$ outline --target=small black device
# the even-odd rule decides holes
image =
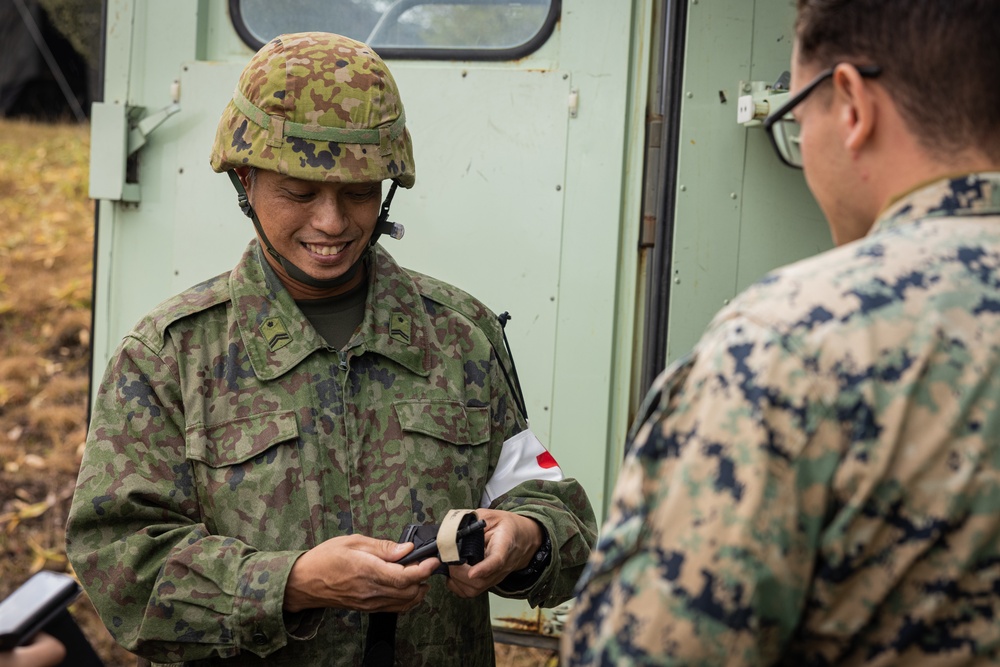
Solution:
[[[81,590],[76,581],[70,576],[50,571],[42,570],[31,577],[0,604],[0,650],[9,650],[29,642],[45,625],[51,621],[79,595]]]
[[[463,518],[455,537],[459,555],[459,561],[442,565],[434,570],[435,574],[448,574],[447,565],[475,564],[483,561],[485,545],[484,537],[485,521],[476,519],[472,513]],[[436,524],[419,525],[410,524],[405,527],[399,543],[412,542],[415,548],[397,562],[403,565],[418,562],[430,557],[440,557],[437,541],[440,526]]]
[[[58,639],[66,649],[66,659],[60,665],[78,667],[103,667],[103,663],[77,625],[67,608],[81,594],[81,588],[74,578],[65,574],[44,570],[31,577],[0,603],[0,651],[9,651],[29,643],[42,630]]]

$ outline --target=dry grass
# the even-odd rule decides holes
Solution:
[[[88,196],[89,126],[43,125],[0,119],[0,364],[0,600],[38,569],[70,570],[65,555],[64,528],[85,438],[88,386],[94,211]],[[84,595],[70,610],[109,667],[135,664],[135,658],[114,643]],[[497,646],[498,667],[550,667],[555,664],[552,652],[502,645]]]
[[[88,196],[89,127],[73,125],[43,125],[13,121],[0,121],[0,380],[0,596],[5,596],[37,569],[70,570],[65,558],[64,527],[85,437],[88,385],[94,212]],[[110,666],[134,664],[134,658],[115,645],[85,596],[71,608],[78,622]]]

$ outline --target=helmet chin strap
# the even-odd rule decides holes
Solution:
[[[402,225],[388,221],[389,208],[398,183],[394,178],[382,207],[366,251],[342,275],[332,279],[318,279],[311,276],[278,253],[267,237],[255,211],[249,202],[247,192],[234,169],[230,169],[227,173],[237,192],[239,205],[244,214],[250,218],[267,251],[281,266],[291,278],[308,286],[323,289],[337,287],[350,281],[355,277],[370,249],[382,234],[386,234],[395,239],[401,239],[405,230]]]
[[[368,246],[373,246],[382,234],[386,234],[392,238],[398,240],[403,237],[405,230],[401,224],[388,221],[389,209],[394,195],[399,183],[397,179],[393,179],[391,183],[389,191],[384,201],[370,241]]]

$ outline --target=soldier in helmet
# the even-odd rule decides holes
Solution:
[[[498,319],[483,304],[453,286],[400,268],[376,240],[384,231],[399,236],[387,213],[394,190],[416,182],[411,142],[398,89],[383,61],[365,44],[323,32],[279,36],[261,49],[247,66],[220,122],[211,159],[214,170],[229,173],[257,234],[234,269],[159,305],[126,336],[106,372],[96,403],[67,531],[68,553],[83,584],[117,642],[153,663],[307,665],[491,665],[494,661],[487,591],[548,606],[568,599],[596,536],[595,519],[584,490],[561,470],[527,427]],[[485,524],[484,560],[440,568],[438,557],[400,565],[414,545],[396,542],[408,525],[463,525],[452,510],[473,510]],[[382,181],[391,181],[383,202]]]
[[[720,311],[692,353],[658,379],[635,426],[599,547],[592,556],[563,639],[563,657],[568,665],[1000,665],[1000,87],[1000,3],[995,0],[798,0],[789,101],[765,122],[782,162],[800,169],[828,220],[837,249],[775,271]]]

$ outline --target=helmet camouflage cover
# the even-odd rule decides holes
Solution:
[[[382,59],[366,44],[332,33],[310,32],[278,36],[259,50],[241,74],[237,87],[219,122],[211,157],[212,168],[219,173],[244,165],[307,180],[349,182],[365,182],[396,178],[403,187],[411,188],[415,180],[411,138],[405,127],[405,115],[396,83]]]

